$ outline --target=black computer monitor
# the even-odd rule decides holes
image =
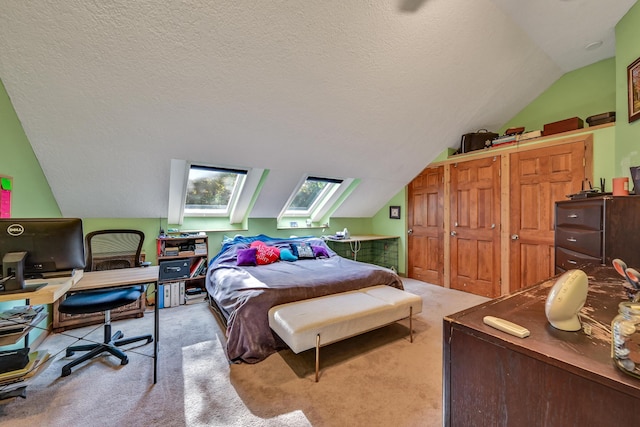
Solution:
[[[43,274],[84,268],[85,264],[82,220],[77,218],[10,218],[0,220],[0,263],[2,263],[2,275],[4,282],[4,290],[10,290],[19,286],[24,288],[24,279],[42,277]],[[13,284],[7,287],[7,283]]]

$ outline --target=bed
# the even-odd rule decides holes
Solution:
[[[324,240],[315,237],[297,238],[276,238],[261,235],[249,237],[237,236],[224,242],[220,252],[210,261],[206,281],[206,286],[211,305],[226,326],[227,356],[231,362],[257,363],[287,345],[269,328],[268,311],[273,306],[296,301],[378,285],[386,285],[403,289],[402,281],[396,273],[389,269],[340,257],[325,244]],[[280,258],[274,262],[265,262],[255,265],[237,265],[252,263],[246,261],[247,255],[253,253],[252,247],[261,250],[271,251],[276,248],[282,258],[291,259],[288,254],[299,255],[297,260],[286,261]],[[307,252],[311,248],[313,257]]]

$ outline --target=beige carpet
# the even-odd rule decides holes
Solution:
[[[63,349],[76,338],[60,334],[50,336],[41,347],[58,354],[53,362],[31,385],[27,392],[27,399],[18,399],[0,407],[0,426],[34,425],[63,426],[334,426],[440,426],[442,422],[442,317],[483,302],[485,298],[450,290],[409,279],[403,279],[406,289],[423,297],[423,311],[414,321],[415,339],[412,345],[408,338],[408,320],[323,348],[320,382],[314,383],[314,353],[310,351],[297,355],[286,349],[255,365],[228,363],[224,353],[223,337],[216,321],[206,304],[177,307],[161,310],[159,377],[157,385],[152,385],[152,359],[139,353],[152,354],[152,344],[130,349],[130,364],[121,367],[112,357],[105,356],[75,369],[69,377],[60,378],[60,367],[66,363]],[[114,328],[122,329],[126,335],[144,334],[152,330],[153,316],[151,311],[144,318],[114,322]],[[66,332],[75,336],[81,336],[94,328],[84,328]],[[88,337],[100,341],[103,332],[99,328]]]

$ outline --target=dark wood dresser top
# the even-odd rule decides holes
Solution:
[[[640,380],[623,373],[616,368],[611,360],[610,333],[611,322],[618,312],[618,303],[628,300],[624,287],[627,282],[610,267],[594,267],[585,270],[589,278],[589,289],[587,299],[580,316],[584,329],[576,332],[568,332],[555,329],[548,323],[545,313],[546,298],[557,277],[552,278],[536,285],[510,295],[495,299],[444,318],[445,335],[454,340],[457,330],[528,356],[635,397],[640,399]],[[531,333],[529,337],[522,339],[507,334],[484,324],[483,317],[489,315],[499,317],[526,327]],[[590,328],[590,335],[584,332]]]

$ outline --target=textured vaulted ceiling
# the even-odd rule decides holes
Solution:
[[[64,215],[86,217],[167,217],[170,159],[195,160],[222,166],[267,168],[271,171],[250,217],[275,217],[303,174],[360,178],[363,182],[334,215],[344,217],[372,216],[445,148],[459,145],[460,135],[482,127],[496,130],[565,72],[614,55],[614,26],[636,1],[630,0],[413,0],[366,1],[188,0],[180,1],[124,0],[85,1],[3,0],[0,5],[0,76]],[[583,47],[594,41],[603,40],[602,48],[590,52]]]

